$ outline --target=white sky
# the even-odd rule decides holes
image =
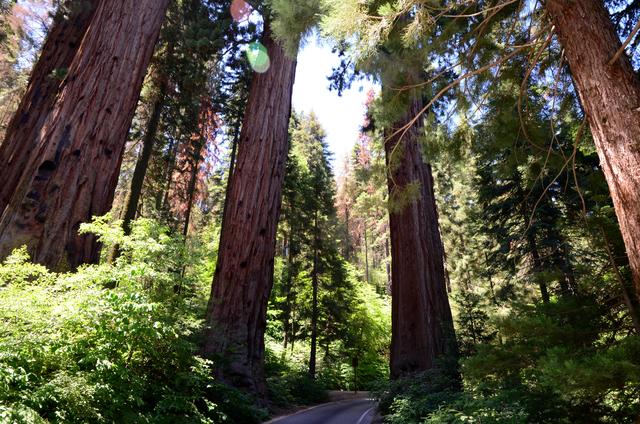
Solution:
[[[321,44],[313,35],[300,52],[298,58],[298,64],[293,92],[293,107],[296,111],[308,113],[315,112],[327,134],[327,141],[330,149],[334,155],[334,165],[340,163],[345,156],[351,149],[357,139],[360,127],[364,120],[365,109],[364,105],[368,90],[375,86],[369,81],[356,81],[350,90],[346,90],[340,98],[335,91],[329,91],[329,82],[326,78],[332,74],[332,68],[339,64],[339,59],[337,55],[332,53],[330,47]]]

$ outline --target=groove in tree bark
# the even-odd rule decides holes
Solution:
[[[53,24],[43,46],[42,53],[34,67],[25,93],[7,128],[4,141],[0,146],[0,161],[3,165],[0,169],[0,217],[8,204],[13,194],[33,151],[36,147],[40,131],[54,103],[63,79],[63,74],[70,66],[84,36],[98,4],[98,0],[68,0],[61,6],[60,11],[68,11],[68,17],[61,12],[54,17]]]
[[[90,220],[92,216],[104,214],[110,209],[118,177],[124,145],[143,81],[166,11],[168,0],[105,0],[100,3],[69,70],[67,78],[54,107],[44,123],[37,139],[37,147],[33,152],[13,196],[0,221],[0,257],[8,254],[13,248],[26,244],[35,261],[56,269],[74,268],[83,263],[97,261],[98,253],[95,237],[77,235],[79,225]]]
[[[617,33],[603,2],[599,0],[548,0],[546,7],[552,18],[560,42],[564,49],[578,94],[587,117],[613,201],[628,255],[636,289],[636,297],[640,290],[640,81],[625,54],[614,62],[610,63],[621,46]]]
[[[207,315],[208,331],[202,354],[210,358],[221,357],[223,365],[218,369],[219,376],[230,383],[260,394],[265,392],[263,367],[267,301],[273,284],[273,271],[276,242],[276,231],[281,205],[281,195],[288,145],[288,127],[291,110],[291,98],[297,62],[285,55],[283,49],[272,37],[268,26],[263,37],[263,43],[269,54],[271,65],[268,72],[254,75],[241,132],[237,159],[229,189],[229,203],[224,215],[218,260]]]
[[[431,169],[423,160],[418,141],[419,125],[414,125],[405,133],[400,132],[390,137],[385,144],[386,159],[389,170],[388,182],[391,201],[400,201],[406,188],[412,184],[419,183],[419,197],[389,212],[392,267],[392,323],[391,374],[393,378],[433,368],[438,357],[457,357],[457,351],[452,317],[446,289],[443,246],[440,235]],[[406,114],[406,118],[393,126],[392,134],[411,120],[420,111],[420,101],[414,100]]]

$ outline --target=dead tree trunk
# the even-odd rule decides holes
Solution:
[[[288,248],[287,267],[287,273],[285,283],[285,300],[283,320],[284,335],[283,350],[283,355],[286,350],[291,336],[291,317],[293,298],[293,288],[292,290],[294,267],[294,261],[291,247]]]
[[[587,117],[613,201],[628,255],[636,289],[636,297],[640,288],[640,80],[632,68],[626,54],[616,56],[622,45],[603,2],[599,0],[548,0],[546,5],[556,29],[559,40],[564,49],[583,108]]]
[[[392,270],[392,320],[391,377],[395,378],[433,368],[438,357],[457,358],[457,350],[452,317],[446,288],[443,246],[440,235],[431,171],[430,167],[424,162],[418,142],[419,125],[415,125],[408,130],[390,136],[384,145],[389,175],[388,182],[392,207],[390,213],[390,227]],[[416,115],[420,109],[420,102],[415,100],[407,112],[406,118],[397,123],[389,132],[394,133]],[[401,201],[408,186],[416,183],[420,186],[419,197],[406,202]]]
[[[7,128],[4,141],[0,146],[0,180],[0,217],[8,204],[14,192],[39,139],[40,131],[53,106],[66,71],[70,67],[95,11],[99,0],[66,0],[55,18],[53,24],[42,49],[42,53],[34,67],[25,93]],[[65,19],[64,13],[69,13]]]
[[[66,80],[53,109],[44,123],[23,175],[0,221],[0,257],[9,253],[13,248],[26,244],[35,261],[46,265],[53,269],[70,269],[84,263],[98,261],[98,251],[95,237],[77,235],[81,223],[89,221],[92,216],[106,213],[111,207],[127,135],[143,81],[166,11],[168,0],[110,0],[100,2],[92,21],[73,61]]]
[[[281,46],[276,43],[267,27],[262,41],[268,51],[271,65],[267,72],[254,77],[242,127],[236,166],[230,182],[229,203],[224,216],[217,264],[206,318],[208,326],[203,352],[206,357],[222,357],[217,374],[226,381],[259,394],[265,394],[264,370],[264,332],[266,324],[266,307],[272,286],[277,224],[280,212],[282,187],[288,148],[288,127],[291,110],[291,98],[297,62],[285,55]]]
[[[227,183],[225,189],[225,195],[222,213],[223,218],[228,207],[230,187],[232,177],[234,173],[238,144],[239,142],[240,125],[241,124],[237,123],[234,129],[234,133],[232,143],[232,148],[231,152],[228,172]]]

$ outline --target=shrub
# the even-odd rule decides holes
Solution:
[[[211,369],[212,363],[196,356],[196,336],[202,331],[202,301],[197,299],[197,281],[178,272],[188,265],[186,257],[166,228],[148,220],[137,221],[131,236],[125,237],[101,218],[85,228],[95,231],[107,242],[120,244],[123,254],[114,264],[86,266],[73,273],[55,274],[29,262],[25,249],[17,250],[0,267],[0,377],[0,422],[35,423],[47,422],[54,423],[258,423],[267,417],[250,397],[215,380]],[[175,282],[194,289],[178,291],[174,290]]]

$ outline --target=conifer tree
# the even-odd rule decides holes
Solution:
[[[92,216],[104,214],[111,208],[124,146],[141,87],[164,17],[169,0],[136,2],[128,0],[100,2],[93,16],[92,21],[69,68],[65,85],[36,137],[35,146],[0,221],[0,256],[4,257],[14,248],[26,244],[36,261],[55,269],[69,269],[98,259],[96,240],[90,236],[79,236],[78,230],[81,223],[89,221]]]
[[[373,8],[358,2],[341,2],[326,0],[336,11],[326,25],[334,34],[357,33],[361,38],[365,58],[382,45],[395,28],[407,25],[404,39],[409,46],[421,34],[433,34],[434,38],[429,48],[447,51],[434,62],[441,71],[436,76],[445,79],[456,74],[455,80],[432,99],[432,103],[453,88],[461,85],[490,70],[493,77],[500,76],[495,71],[521,51],[530,52],[528,74],[547,67],[537,67],[548,48],[556,39],[564,51],[582,107],[589,124],[607,180],[627,250],[637,294],[640,290],[640,230],[640,186],[636,171],[640,166],[640,155],[637,148],[638,128],[624,122],[636,122],[637,107],[634,103],[640,89],[640,82],[625,51],[628,46],[637,47],[636,35],[637,5],[631,2],[589,0],[584,2],[556,0],[529,7],[524,1],[495,4],[476,2],[469,5],[447,0],[440,7],[444,12],[438,14],[418,1],[395,1]],[[476,90],[463,92],[475,94],[477,101],[492,85],[476,85]],[[619,10],[613,15],[626,41],[622,44],[608,7]],[[352,16],[349,20],[337,18],[341,15]],[[487,54],[486,46],[492,46],[491,52]],[[459,75],[456,66],[464,70]]]
[[[277,224],[281,208],[281,198],[288,145],[288,126],[291,113],[291,99],[296,67],[295,57],[301,40],[316,19],[317,3],[300,4],[296,2],[280,1],[271,4],[274,19],[266,15],[262,39],[262,44],[268,53],[270,66],[266,72],[257,74],[253,78],[239,140],[237,160],[229,185],[228,198],[223,220],[218,257],[206,319],[208,327],[203,349],[204,356],[224,358],[217,373],[228,382],[264,396],[266,391],[264,375],[264,333],[266,325],[266,309],[273,283],[273,275]]]
[[[279,215],[288,139],[287,131],[291,108],[291,100],[296,64],[295,60],[287,56],[278,42],[273,39],[271,30],[267,25],[261,41],[269,53],[270,67],[266,73],[254,76],[240,136],[237,161],[230,183],[227,208],[224,217],[217,264],[207,314],[208,330],[203,352],[205,356],[213,358],[219,355],[224,359],[218,374],[228,382],[253,392],[264,394],[266,390],[263,371],[264,351],[264,337],[267,301],[272,287],[276,228]]]
[[[339,255],[337,247],[337,220],[335,202],[335,185],[329,161],[330,156],[319,121],[314,114],[306,115],[295,115],[290,128],[291,142],[283,191],[283,210],[279,227],[284,265],[282,275],[276,282],[270,303],[278,310],[283,329],[283,338],[287,345],[297,340],[309,341],[308,373],[312,379],[316,377],[320,346],[324,348],[326,361],[328,348],[333,342],[343,339],[348,332],[349,323],[348,317],[353,309],[351,295],[354,289],[348,276],[343,258]]]
[[[624,240],[636,288],[636,296],[640,296],[640,172],[640,122],[637,118],[638,110],[637,100],[640,96],[640,79],[631,65],[603,1],[589,0],[575,3],[559,0],[547,2],[546,7],[556,28],[558,38],[565,52],[582,106],[587,117],[609,187]]]
[[[419,87],[424,66],[421,47],[429,45],[428,39],[417,34],[417,41],[407,49],[402,42],[410,34],[409,17],[399,16],[398,24],[385,33],[386,38],[378,45],[357,44],[355,55],[361,59],[363,69],[378,77],[382,84],[382,94],[374,124],[383,135],[390,205],[389,220],[391,255],[392,331],[391,358],[391,375],[395,378],[436,367],[438,358],[454,364],[458,360],[452,317],[448,297],[444,264],[444,254],[439,227],[431,168],[425,160],[419,140],[423,129],[420,119],[413,119],[423,108],[422,91],[413,87]],[[353,37],[360,38],[360,30],[367,35],[367,28],[354,29],[354,22],[347,22],[342,14],[360,10],[365,15],[387,10],[391,5],[360,5],[355,2],[329,2],[333,7],[324,29],[345,41]]]
[[[98,4],[98,0],[66,0],[57,10],[53,19],[53,24],[42,49],[42,53],[33,69],[26,91],[6,130],[4,140],[0,145],[0,163],[5,164],[0,171],[0,180],[4,181],[0,189],[0,217],[8,204],[16,188],[32,152],[36,149],[38,137],[48,115],[53,106],[60,87],[81,43]]]

